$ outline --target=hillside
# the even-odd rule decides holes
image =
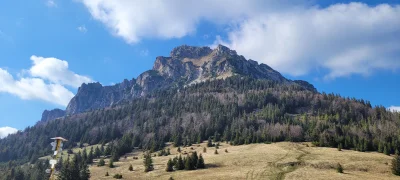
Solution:
[[[167,179],[172,176],[175,180],[194,179],[250,179],[254,180],[263,179],[294,179],[298,180],[307,179],[324,179],[328,180],[343,179],[362,180],[397,179],[390,171],[390,165],[392,158],[383,154],[368,152],[369,153],[347,150],[339,151],[333,148],[327,148],[313,147],[308,143],[284,143],[242,145],[238,146],[232,146],[228,144],[222,143],[218,150],[219,154],[214,154],[215,147],[208,147],[206,153],[203,153],[203,147],[207,147],[205,142],[200,145],[196,144],[190,147],[182,148],[182,153],[195,151],[202,154],[205,160],[207,168],[202,170],[165,172],[165,170],[168,159],[175,157],[178,153],[175,148],[171,146],[171,155],[153,157],[155,170],[148,173],[143,172],[143,159],[134,160],[132,157],[142,157],[142,151],[135,151],[127,155],[127,159],[122,158],[119,162],[115,163],[115,168],[91,166],[92,179],[113,179],[112,176],[117,173],[123,175],[123,179]],[[344,173],[342,174],[336,172],[337,163],[340,163],[344,168]],[[131,163],[135,171],[129,171],[128,168]],[[104,176],[107,171],[111,175],[108,177]],[[106,159],[106,166],[108,163],[108,159]]]
[[[222,45],[212,49],[204,47],[181,46],[172,50],[170,57],[157,57],[153,69],[145,72],[135,79],[127,80],[113,86],[103,86],[99,83],[83,84],[69,104],[66,110],[45,111],[42,121],[31,127],[0,140],[0,173],[9,174],[19,165],[29,162],[35,167],[39,166],[38,158],[51,154],[50,137],[61,136],[69,140],[64,145],[65,149],[75,148],[77,143],[93,145],[110,143],[111,152],[116,156],[121,156],[135,148],[152,151],[163,149],[168,141],[177,146],[194,144],[211,138],[229,142],[233,145],[289,141],[294,142],[312,142],[315,146],[349,149],[362,152],[377,151],[388,155],[398,153],[400,149],[400,113],[389,112],[384,106],[372,107],[370,102],[366,100],[344,97],[337,94],[327,94],[316,90],[314,86],[305,81],[287,79],[267,65],[248,60]]]

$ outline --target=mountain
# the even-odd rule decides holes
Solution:
[[[259,64],[253,60],[246,60],[243,56],[239,55],[233,50],[219,44],[214,50],[208,47],[197,47],[184,45],[174,48],[171,52],[169,57],[164,57],[160,56],[156,58],[153,69],[145,72],[140,75],[135,79],[127,80],[112,86],[103,86],[99,83],[94,83],[84,84],[79,88],[77,93],[67,106],[66,110],[66,114],[75,114],[91,110],[109,107],[125,100],[131,100],[135,98],[144,96],[149,93],[155,90],[165,89],[172,86],[176,87],[192,85],[196,83],[203,82],[208,80],[223,79],[234,76],[245,76],[260,79],[272,80],[280,83],[289,84],[295,83],[312,91],[317,91],[312,85],[305,81],[292,81],[285,78],[278,72],[265,64]]]
[[[65,114],[66,114],[64,110],[59,109],[55,109],[51,110],[45,110],[42,114],[41,122],[46,121],[52,120],[54,119],[65,116]]]
[[[287,141],[300,142],[304,141],[311,142],[317,146],[338,147],[360,151],[375,151],[391,154],[400,151],[400,113],[388,111],[384,106],[372,107],[368,100],[342,97],[338,94],[319,92],[310,83],[300,80],[293,81],[285,78],[267,65],[248,60],[222,45],[213,49],[206,47],[180,46],[173,49],[169,57],[157,57],[152,70],[142,73],[135,79],[127,80],[112,86],[103,86],[99,83],[83,84],[65,110],[44,111],[42,119],[43,121],[0,140],[0,180],[3,176],[2,172],[10,172],[10,166],[16,167],[27,162],[36,163],[39,157],[51,154],[50,138],[60,136],[70,140],[64,143],[64,149],[74,148],[78,144],[109,144],[114,157],[130,152],[134,148],[153,151],[164,149],[166,142],[173,142],[175,146],[188,145],[210,139],[214,141],[226,141],[233,145]]]

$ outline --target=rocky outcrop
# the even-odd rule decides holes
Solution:
[[[74,114],[90,110],[108,107],[122,100],[132,98],[131,91],[132,86],[135,84],[135,80],[133,79],[129,81],[125,79],[122,83],[119,83],[112,86],[103,86],[99,83],[92,83],[84,84],[79,88],[77,93],[71,100],[68,105],[66,109],[66,114]]]
[[[60,109],[55,109],[51,110],[45,110],[42,114],[42,116],[41,121],[45,122],[50,120],[57,119],[57,118],[65,116],[65,111]]]
[[[99,83],[95,83],[83,84],[78,90],[77,94],[69,103],[66,110],[66,114],[74,114],[94,109],[109,107],[124,100],[129,100],[143,96],[157,89],[167,88],[173,86],[185,86],[208,80],[219,79],[223,79],[233,76],[246,76],[259,79],[266,79],[282,83],[290,83],[297,84],[312,91],[316,91],[312,85],[304,81],[292,81],[285,78],[278,72],[265,64],[258,64],[258,62],[253,60],[249,60],[224,46],[219,45],[214,49],[207,47],[197,47],[184,45],[174,48],[171,52],[169,57],[160,56],[156,58],[154,65],[152,69],[141,74],[135,79],[130,80],[125,80],[121,83],[111,86],[103,86]]]

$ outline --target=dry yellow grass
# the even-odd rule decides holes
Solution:
[[[400,179],[390,173],[390,164],[392,157],[377,153],[365,153],[347,150],[339,151],[333,148],[328,148],[312,147],[305,143],[297,143],[281,142],[283,143],[263,144],[256,144],[237,146],[231,146],[222,142],[219,150],[219,154],[214,154],[215,148],[207,148],[207,153],[203,153],[203,148],[207,144],[193,145],[194,151],[188,147],[182,148],[182,153],[187,152],[196,151],[202,154],[208,167],[207,169],[188,171],[182,171],[166,172],[165,170],[168,159],[177,156],[177,148],[170,147],[172,155],[159,157],[153,157],[155,170],[147,173],[143,172],[144,168],[143,165],[142,152],[138,151],[128,154],[127,159],[121,158],[120,162],[113,163],[117,166],[114,168],[107,168],[108,158],[106,161],[106,166],[97,168],[95,164],[90,167],[92,179],[113,179],[113,175],[117,173],[122,174],[124,179],[136,179],[140,180],[155,179],[168,179],[172,176],[175,180],[198,179],[226,179],[226,180],[239,179],[322,179],[326,180],[331,179]],[[337,173],[335,167],[338,162],[344,167],[344,174]],[[133,165],[134,171],[128,171],[129,164]],[[134,160],[132,156],[138,156],[139,160]],[[107,177],[104,175],[107,171],[111,175]],[[224,152],[227,148],[228,153]]]

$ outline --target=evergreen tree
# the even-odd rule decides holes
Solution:
[[[207,152],[207,148],[205,147],[203,147],[203,153],[206,153]]]
[[[391,165],[392,173],[395,175],[400,176],[400,156],[398,155],[397,155],[393,158],[392,163],[392,167]]]
[[[89,154],[87,158],[87,161],[85,161],[89,164],[91,164],[93,162],[94,156],[93,147],[91,147]]]
[[[171,159],[169,159],[167,164],[166,171],[168,172],[172,172],[173,170],[173,163]]]
[[[179,146],[177,149],[178,154],[179,153],[181,153],[181,150]]]
[[[175,169],[178,170],[183,170],[185,165],[184,164],[183,160],[181,155],[180,154],[178,160],[177,158],[177,163],[175,163]]]
[[[99,158],[101,155],[102,154],[100,149],[97,145],[95,151],[94,156],[97,158]]]
[[[102,157],[99,161],[97,166],[100,167],[100,166],[104,166],[105,164],[105,162],[103,158]]]
[[[198,156],[196,151],[192,153],[190,159],[191,163],[191,167],[194,169],[195,169],[197,165],[198,157]]]
[[[210,136],[208,139],[207,147],[212,147],[213,146],[212,141]]]
[[[341,151],[342,149],[342,144],[341,142],[338,146],[338,151]]]
[[[216,150],[215,148],[214,154],[218,154],[217,148]]]
[[[225,149],[225,153],[228,153],[228,151],[229,150]]]
[[[389,151],[387,147],[388,146],[384,146],[383,154],[384,153],[386,155],[390,155]]]
[[[189,156],[188,154],[187,157],[185,159],[185,167],[184,165],[185,168],[183,169],[188,170],[192,170],[195,168],[192,166],[192,162],[190,157]]]
[[[80,173],[79,171],[80,176],[80,180],[88,180],[90,177],[90,172],[88,167],[86,163],[87,162],[83,162],[80,168]]]
[[[105,176],[109,176],[109,174],[110,173],[106,172]]]
[[[133,171],[133,167],[131,163],[128,169],[129,171]]]
[[[150,153],[146,153],[144,159],[144,164],[145,170],[143,171],[147,172],[152,171],[154,169],[153,166],[153,161]]]
[[[111,159],[110,158],[109,164],[109,168],[114,168],[115,167],[114,164],[113,160]]]
[[[205,168],[205,165],[204,160],[202,156],[202,154],[200,154],[199,158],[196,165],[197,168],[201,169]]]
[[[112,150],[111,159],[116,162],[119,161],[120,156],[118,151],[119,150],[115,148]]]

